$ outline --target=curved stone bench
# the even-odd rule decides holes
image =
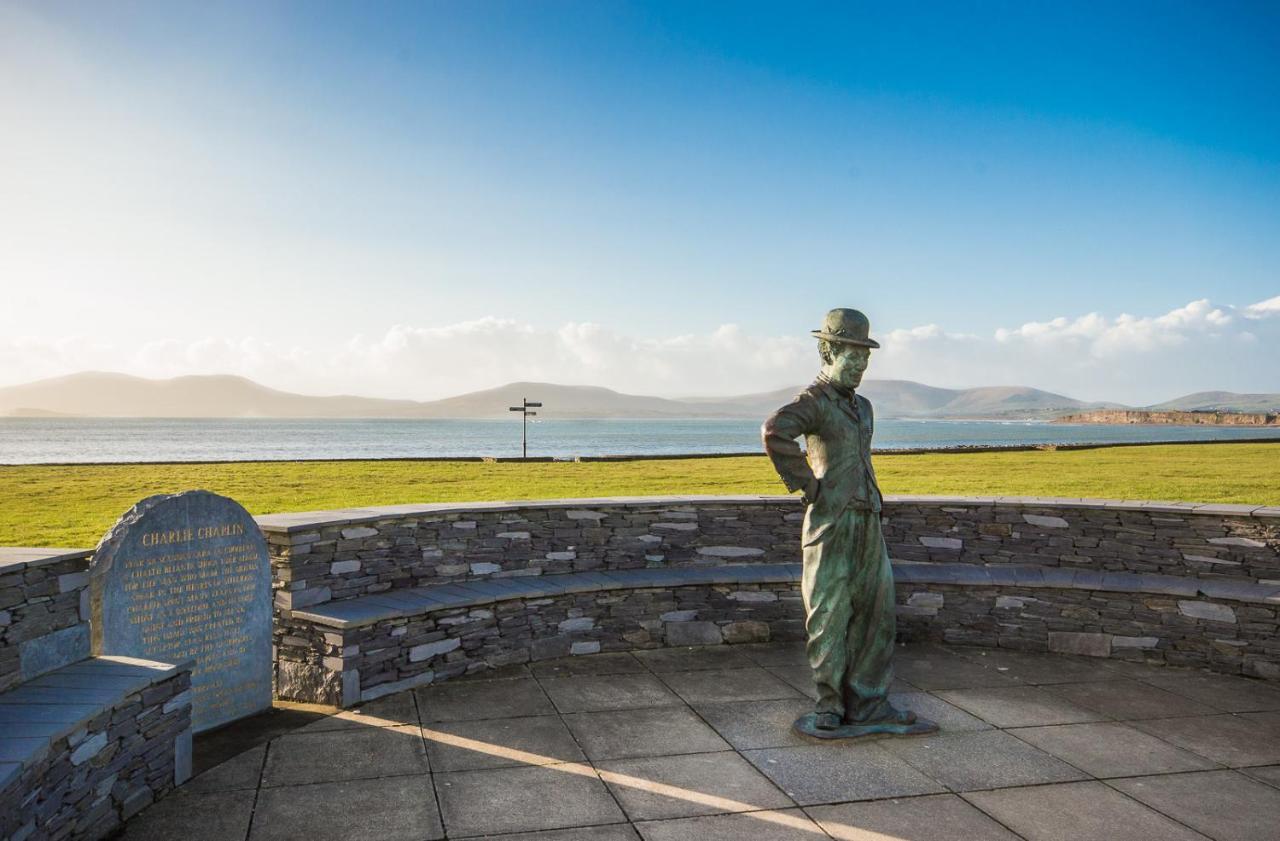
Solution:
[[[125,820],[191,776],[191,664],[171,665],[123,657],[94,657],[49,672],[0,695],[0,839],[46,838],[96,839],[105,836]]]
[[[1212,669],[1270,679],[1280,678],[1280,582],[1260,583],[1230,579],[1199,579],[1159,574],[1119,573],[1057,567],[914,563],[894,564],[899,603],[898,621],[900,638],[1124,658]]]
[[[482,668],[569,655],[673,645],[694,645],[804,638],[799,589],[800,564],[749,564],[624,570],[476,580],[422,588],[403,589],[296,610],[278,620],[284,627],[277,654],[279,696],[345,706]]]
[[[423,588],[403,589],[296,610],[284,621],[284,646],[279,652],[281,697],[346,706],[482,668],[561,656],[672,645],[699,645],[804,638],[800,589],[801,564],[744,564],[734,565],[623,570],[467,581]],[[1280,585],[1030,566],[978,566],[971,564],[896,563],[900,637],[1190,664],[1266,677],[1275,675]]]

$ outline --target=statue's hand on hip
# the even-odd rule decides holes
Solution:
[[[820,480],[815,477],[807,484],[803,494],[803,499],[806,504],[811,506],[815,504],[821,492],[821,485]]]

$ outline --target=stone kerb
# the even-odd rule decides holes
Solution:
[[[90,647],[87,592],[90,551],[70,549],[36,549],[16,547],[0,547],[0,692],[88,656]]]

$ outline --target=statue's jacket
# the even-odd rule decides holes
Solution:
[[[837,517],[849,509],[873,512],[880,512],[882,499],[870,459],[874,412],[868,399],[821,377],[766,420],[762,428],[764,447],[787,488],[792,491],[805,490],[814,477],[819,481],[817,499],[811,499],[805,520],[803,543],[807,546],[818,543]],[[807,457],[795,439],[803,435],[806,443]]]

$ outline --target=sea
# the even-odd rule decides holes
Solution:
[[[0,418],[0,464],[477,457],[520,457],[523,431],[520,420],[392,419],[90,419]],[[934,420],[879,419],[872,447],[881,450],[1131,442],[1222,441],[1263,438],[1280,439],[1280,427],[1245,427],[1063,424],[1035,421]],[[528,423],[528,456],[570,459],[580,456],[760,453],[759,421],[746,419],[544,420]]]

